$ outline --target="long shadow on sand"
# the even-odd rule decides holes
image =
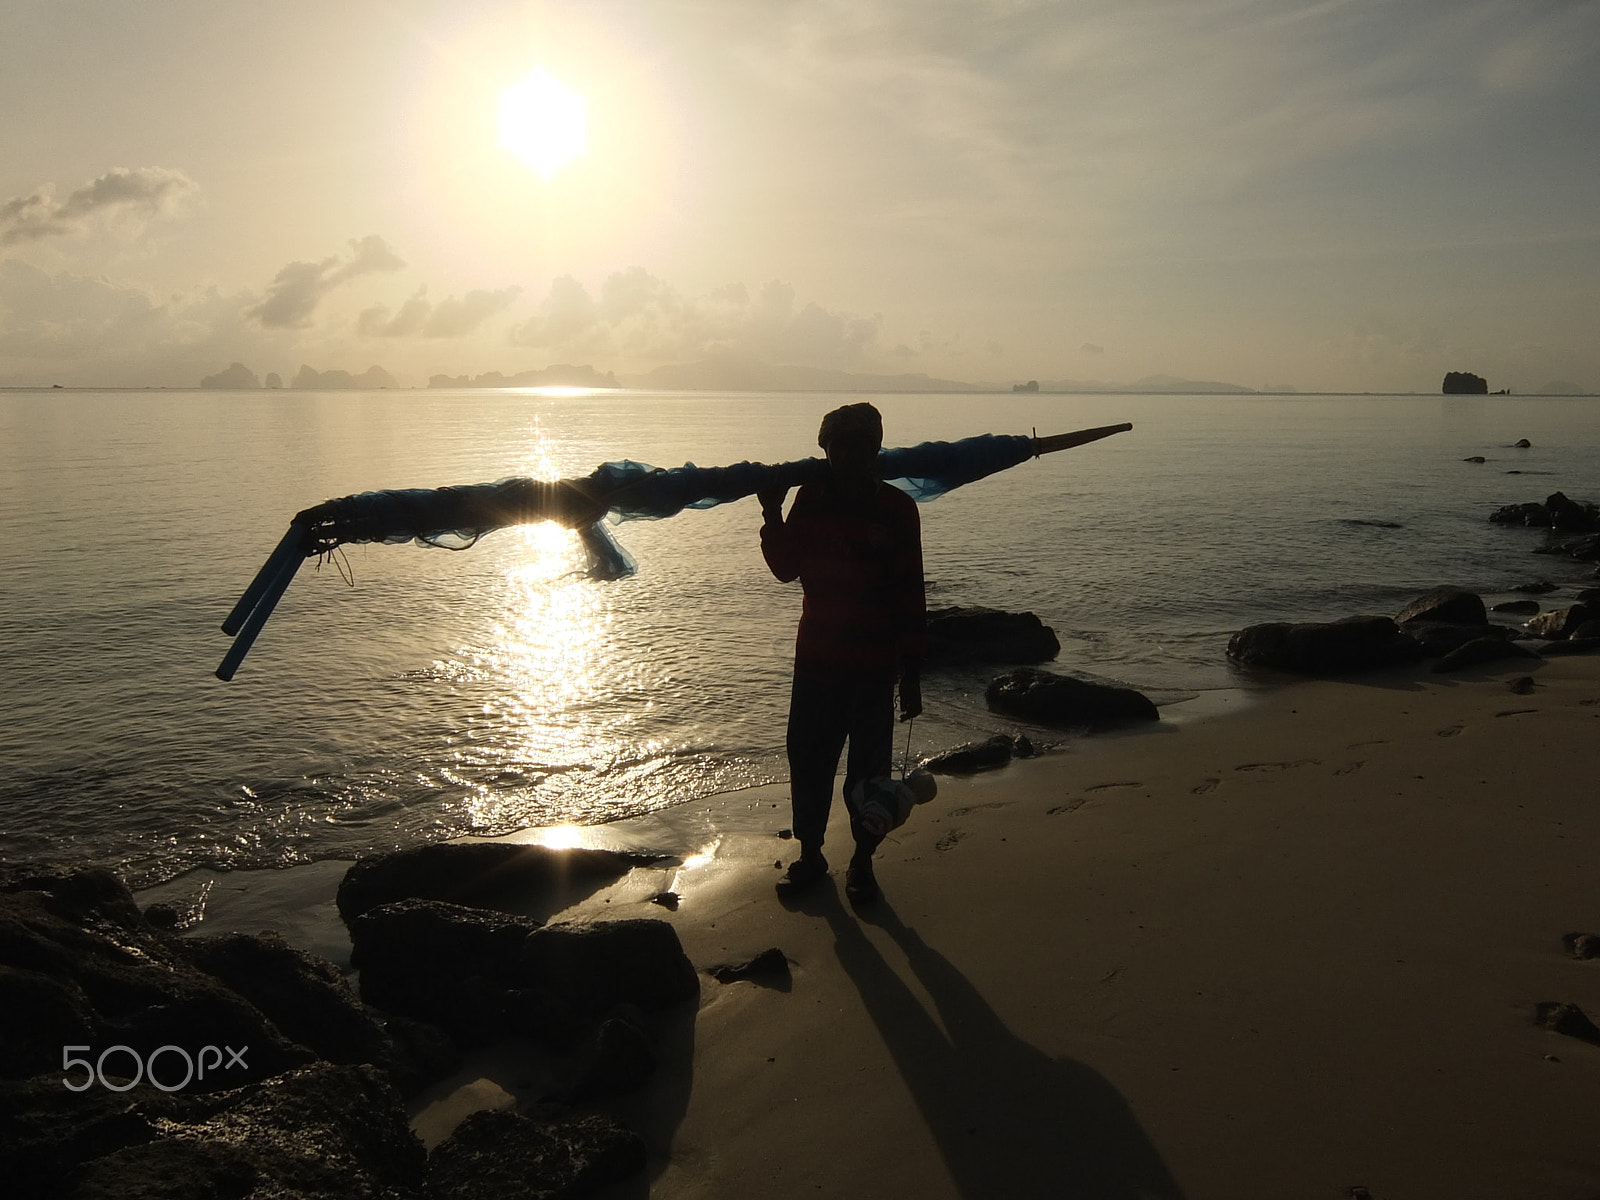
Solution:
[[[906,955],[917,979],[936,1005],[938,1023],[886,961],[830,888],[806,908],[829,921],[839,962],[855,984],[934,1137],[959,1193],[968,1200],[1038,1197],[1057,1200],[1180,1200],[1182,1193],[1124,1098],[1104,1077],[1083,1063],[1050,1057],[1011,1033],[973,985],[943,956],[928,946],[882,899],[863,911],[862,918],[883,929]]]

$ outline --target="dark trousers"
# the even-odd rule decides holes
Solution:
[[[844,789],[857,856],[870,856],[882,839],[861,829],[847,794],[856,781],[890,774],[894,725],[894,682],[825,682],[796,676],[793,682],[786,743],[790,769],[794,832],[804,854],[821,851],[831,807],[836,770],[845,744],[849,743]]]

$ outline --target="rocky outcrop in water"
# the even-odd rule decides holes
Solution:
[[[1457,588],[1444,587],[1432,590],[1408,604],[1395,616],[1396,623],[1403,627],[1414,622],[1430,622],[1459,625],[1484,626],[1488,624],[1487,612],[1481,599],[1477,594]]]
[[[1573,501],[1559,491],[1552,494],[1542,502],[1531,502],[1501,507],[1489,516],[1491,523],[1523,526],[1581,533],[1600,532],[1600,508],[1591,503]]]
[[[1473,394],[1484,395],[1488,393],[1487,381],[1474,373],[1452,371],[1445,374],[1442,384],[1442,393],[1447,395],[1454,394]]]
[[[1331,676],[1416,661],[1425,655],[1420,642],[1402,632],[1394,620],[1383,616],[1354,616],[1331,622],[1285,623],[1276,622],[1251,625],[1232,636],[1227,649],[1228,658],[1245,666],[1262,667],[1308,675]]]
[[[935,774],[973,774],[998,768],[1010,762],[1015,751],[1015,740],[1007,734],[996,734],[983,741],[968,743],[924,760],[921,766]]]
[[[1099,725],[1134,720],[1158,720],[1159,714],[1154,703],[1141,693],[1131,688],[1093,682],[1025,666],[1004,674],[991,681],[984,694],[990,708],[1018,719],[1039,724],[1065,726]]]
[[[660,856],[591,848],[553,849],[545,846],[495,842],[453,842],[360,858],[347,873],[336,894],[340,914],[347,924],[376,906],[406,899],[424,899],[522,913],[540,907],[556,910],[623,876],[634,867],[666,861]]]
[[[1059,653],[1060,644],[1053,630],[1031,612],[1009,612],[983,607],[956,607],[932,609],[927,613],[927,663],[932,666],[974,663],[1005,664],[1030,664],[1051,660]]]

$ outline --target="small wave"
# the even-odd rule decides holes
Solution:
[[[1400,529],[1405,527],[1402,523],[1375,519],[1349,518],[1338,518],[1334,523],[1351,527],[1362,527],[1386,529]]]

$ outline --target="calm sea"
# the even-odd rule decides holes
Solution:
[[[754,500],[616,530],[642,567],[636,579],[588,582],[574,535],[549,526],[500,531],[463,553],[399,546],[351,547],[352,588],[333,567],[303,569],[235,681],[211,676],[228,644],[218,624],[300,507],[373,488],[584,474],[604,460],[630,458],[663,466],[800,458],[812,453],[819,416],[853,396],[464,392],[78,393],[0,392],[0,668],[7,720],[0,724],[0,853],[89,855],[148,885],[196,866],[277,866],[450,836],[613,819],[784,776],[782,737],[798,590],[773,581],[759,556]],[[1130,419],[1134,432],[1017,467],[922,506],[930,603],[1032,609],[1059,633],[1061,667],[1125,681],[1167,699],[1241,685],[1222,655],[1230,632],[1249,622],[1392,611],[1421,591],[1448,582],[1496,595],[1533,578],[1580,572],[1530,553],[1538,534],[1488,525],[1491,509],[1556,491],[1596,500],[1600,406],[1595,401],[1509,397],[878,396],[890,445],[992,432],[1047,434]],[[912,750],[916,755],[1015,726],[984,711],[981,673],[930,678]]]

